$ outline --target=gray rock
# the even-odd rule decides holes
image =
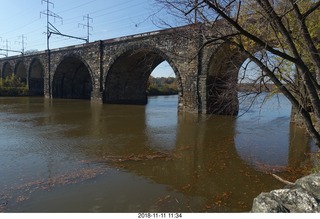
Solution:
[[[284,212],[288,212],[290,211],[280,204],[279,205],[279,201],[277,200],[268,193],[261,193],[259,196],[254,199],[252,208],[251,212],[254,213],[273,213]]]
[[[308,191],[318,200],[320,200],[320,173],[316,173],[318,174],[313,174],[299,179],[294,183],[298,186],[299,186],[304,189]]]
[[[320,212],[320,174],[318,173],[298,179],[293,186],[288,186],[284,189],[274,190],[268,193],[262,193],[254,199],[252,208],[251,212],[256,213],[273,213],[280,212],[303,213],[313,213]]]

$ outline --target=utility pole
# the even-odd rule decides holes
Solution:
[[[78,26],[78,27],[81,26],[84,28],[87,28],[87,43],[89,43],[90,31],[90,29],[93,30],[93,28],[94,27],[90,26],[90,19],[92,24],[93,20],[94,19],[90,17],[88,13],[87,16],[83,16],[83,20],[87,20],[87,24],[86,25],[84,24],[79,23]]]
[[[26,45],[25,41],[26,37],[23,35],[19,36],[20,39],[21,37],[21,42],[18,43],[21,43],[22,48],[21,49],[23,55],[25,51],[25,43]]]
[[[47,48],[48,52],[50,49],[50,45],[49,41],[51,34],[58,30],[50,23],[50,17],[53,17],[55,22],[56,19],[60,19],[62,23],[63,22],[63,18],[56,14],[51,11],[50,10],[50,6],[51,4],[54,9],[54,4],[48,0],[41,0],[42,5],[45,2],[47,5],[47,9],[44,11],[40,12],[40,18],[42,14],[46,16],[47,20]]]
[[[53,17],[55,22],[56,19],[60,19],[62,24],[63,22],[63,18],[49,10],[51,4],[54,8],[54,4],[48,0],[41,0],[42,4],[43,2],[47,3],[47,10],[39,13],[41,17],[41,14],[46,15],[47,19],[47,49],[50,50],[49,43],[50,38],[52,34],[53,34],[70,38],[86,41],[87,43],[87,39],[70,35],[64,34],[61,33],[50,21],[50,17]]]
[[[0,55],[3,56],[4,56],[6,55],[1,53]],[[2,42],[2,37],[0,37],[0,41]],[[1,48],[0,51],[3,51]]]
[[[47,20],[47,43],[48,63],[48,67],[47,65],[48,71],[48,85],[49,95],[51,98],[52,94],[52,89],[51,82],[52,84],[51,77],[51,61],[50,42],[50,38],[52,34],[53,34],[70,38],[72,38],[85,41],[88,42],[87,39],[82,38],[69,35],[63,34],[50,22],[50,17],[53,17],[55,22],[56,18],[57,19],[61,20],[61,23],[63,23],[63,18],[56,14],[51,11],[50,10],[50,4],[54,9],[54,4],[49,0],[41,0],[41,4],[46,3],[46,7],[47,6],[45,11],[40,12],[40,18],[41,16],[41,15],[45,15]]]
[[[9,52],[8,44],[8,40],[6,40],[6,57],[8,57],[8,50]]]
[[[4,49],[0,48],[0,51],[4,51],[5,53],[4,54],[0,54],[1,55],[8,57],[9,56],[9,52],[20,53],[22,53],[22,55],[24,54],[20,51],[13,50],[9,49],[9,41],[7,40],[4,42],[6,43],[5,46],[7,48]]]
[[[47,5],[46,10],[41,12],[40,13],[40,18],[42,14],[46,16],[47,22],[46,29],[47,27],[47,55],[48,55],[47,59],[48,63],[47,62],[48,76],[48,94],[51,98],[52,94],[51,79],[51,60],[50,45],[51,27],[55,27],[50,23],[50,17],[53,17],[55,21],[56,17],[57,18],[62,20],[62,18],[58,15],[50,11],[50,6],[51,4],[54,9],[54,4],[48,0],[41,0],[41,4],[43,4],[45,2]]]

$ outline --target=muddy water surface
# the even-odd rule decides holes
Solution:
[[[141,212],[145,211],[168,212],[243,212],[251,210],[252,199],[261,192],[283,187],[282,183],[273,178],[270,174],[275,173],[290,180],[298,177],[314,166],[316,148],[302,130],[290,124],[290,105],[282,96],[269,99],[263,107],[258,103],[240,118],[221,116],[202,116],[177,113],[177,96],[150,98],[148,106],[101,105],[79,100],[49,100],[41,98],[0,98],[0,211],[7,212]],[[247,103],[242,103],[242,113],[245,109]]]

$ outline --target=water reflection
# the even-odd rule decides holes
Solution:
[[[5,211],[42,211],[75,212],[97,211],[104,212],[160,211],[237,212],[250,210],[252,199],[260,192],[282,187],[281,183],[273,178],[267,171],[284,172],[287,167],[300,167],[308,162],[305,153],[314,150],[313,145],[300,129],[290,125],[288,104],[281,99],[283,110],[270,101],[263,108],[257,107],[252,108],[250,113],[239,118],[223,116],[202,116],[191,114],[177,114],[177,97],[153,97],[147,106],[101,105],[79,100],[49,100],[38,98],[0,98],[0,173],[2,177],[0,182],[1,202],[7,197],[13,197],[5,207]]]
[[[304,130],[296,126],[290,122],[291,104],[283,95],[279,94],[274,96],[270,96],[266,93],[257,98],[254,105],[250,109],[249,113],[244,114],[237,119],[237,134],[235,138],[237,150],[242,159],[248,161],[246,162],[258,169],[262,167],[266,168],[269,165],[271,169],[275,166],[290,166],[295,162],[297,166],[308,151],[316,149],[315,146],[305,134]],[[245,111],[247,106],[251,104],[252,99],[249,98],[242,102],[242,111]],[[301,159],[295,159],[299,157]]]

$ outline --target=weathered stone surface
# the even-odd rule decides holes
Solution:
[[[204,114],[209,113],[229,115],[234,115],[238,113],[237,83],[238,73],[246,57],[231,46],[226,44],[214,44],[206,46],[199,50],[204,39],[199,27],[193,25],[117,38],[39,52],[0,59],[0,77],[5,77],[11,74],[19,75],[28,85],[34,95],[43,95],[47,98],[54,98],[89,99],[95,102],[126,104],[147,104],[146,88],[148,78],[155,67],[163,61],[167,61],[172,68],[177,78],[179,91],[179,111]]]
[[[313,213],[320,212],[320,201],[319,197],[320,193],[320,173],[316,174],[310,175],[297,180],[293,186],[287,186],[286,188],[272,191],[268,193],[263,193],[254,199],[252,208],[251,212],[256,213],[274,213],[278,212],[299,213]]]
[[[304,177],[297,180],[295,184],[306,190],[310,193],[318,200],[320,200],[320,173],[316,174],[315,174]]]

